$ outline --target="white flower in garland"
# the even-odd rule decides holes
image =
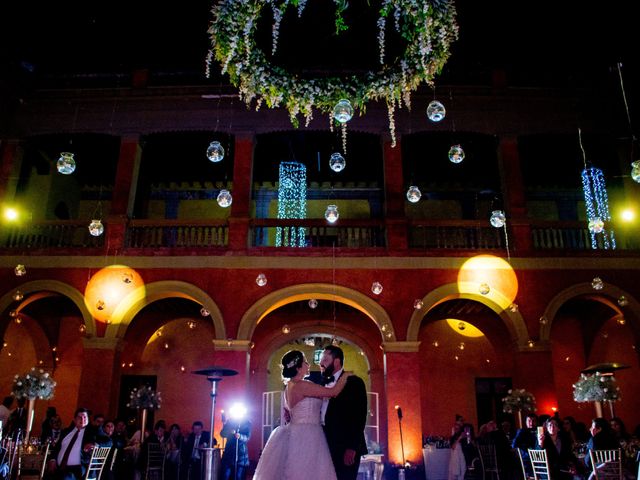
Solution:
[[[306,126],[313,117],[313,109],[330,115],[336,103],[341,99],[349,99],[354,108],[362,113],[369,101],[384,100],[389,108],[389,125],[394,145],[395,139],[393,112],[403,104],[410,108],[410,93],[423,83],[432,85],[435,76],[442,69],[450,54],[450,45],[457,38],[458,28],[455,21],[455,10],[451,0],[384,0],[377,23],[380,59],[384,62],[386,20],[391,16],[397,33],[406,40],[407,47],[404,55],[392,64],[382,64],[380,70],[368,72],[361,76],[352,75],[303,79],[269,62],[256,43],[256,31],[260,15],[265,5],[271,5],[274,16],[272,31],[272,45],[274,52],[277,47],[280,24],[288,7],[298,8],[298,15],[302,15],[307,0],[218,0],[213,8],[213,20],[209,29],[213,58],[222,65],[222,73],[228,73],[232,84],[238,87],[242,99],[249,105],[255,100],[257,110],[264,102],[269,108],[286,107],[294,127],[299,125],[298,114],[304,116]],[[345,24],[343,14],[348,7],[347,0],[332,0],[336,8],[335,24],[337,33],[348,28]]]

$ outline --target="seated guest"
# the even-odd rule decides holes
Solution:
[[[51,435],[51,419],[57,415],[56,407],[51,406],[47,408],[45,418],[42,423],[41,430],[41,443],[44,443]]]
[[[613,417],[610,421],[610,425],[613,433],[622,448],[631,440],[631,435],[627,431],[624,422],[618,417]]]
[[[6,430],[8,437],[15,438],[20,433],[21,437],[24,435],[27,422],[27,409],[25,406],[26,402],[26,398],[22,397],[17,399],[17,407],[11,413],[7,422],[8,424]]]
[[[605,419],[600,417],[592,420],[592,423],[590,431],[592,436],[587,443],[587,450],[585,460],[585,464],[589,470],[592,468],[590,456],[591,450],[599,450],[616,449],[620,447],[614,433],[611,428],[609,422]]]
[[[73,426],[66,429],[61,433],[61,440],[54,449],[47,468],[58,480],[83,480],[94,446],[111,446],[111,439],[103,434],[99,429],[89,425],[89,415],[87,410],[79,407],[74,414]]]
[[[551,477],[555,480],[572,480],[573,476],[576,471],[576,460],[571,445],[571,440],[565,432],[561,431],[558,422],[555,418],[548,418],[544,424],[544,432],[537,437],[538,443],[536,448],[546,450],[548,461],[551,473]]]
[[[166,424],[164,420],[160,420],[155,424],[153,433],[142,443],[138,460],[138,469],[143,477],[147,467],[149,447],[150,444],[154,444],[159,445],[164,448],[165,442],[165,436]]]
[[[210,437],[209,432],[203,431],[203,422],[197,421],[192,424],[192,431],[185,442],[182,450],[181,475],[183,479],[196,480],[201,480],[201,461],[202,457],[200,448],[209,447]]]
[[[43,430],[41,437],[41,442],[44,446],[48,441],[50,444],[50,449],[54,448],[61,438],[62,426],[62,421],[59,415],[55,415],[49,419],[49,426],[47,430]]]
[[[181,432],[180,426],[174,423],[170,428],[169,436],[167,440],[167,459],[165,477],[168,480],[178,480],[178,474],[181,460],[180,455],[184,438]]]
[[[518,430],[512,443],[512,447],[515,449],[519,449],[522,456],[523,461],[527,474],[533,475],[533,471],[529,459],[528,449],[535,449],[538,441],[536,429],[537,427],[537,415],[533,413],[528,413],[525,418],[525,427]]]

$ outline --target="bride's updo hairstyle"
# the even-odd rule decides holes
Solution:
[[[281,362],[282,374],[283,379],[290,379],[296,376],[298,370],[302,365],[304,360],[304,356],[302,352],[297,350],[291,350],[286,353],[282,358]]]

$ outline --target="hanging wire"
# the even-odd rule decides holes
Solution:
[[[632,124],[629,107],[627,99],[621,70],[622,64],[621,62],[618,62],[617,65],[618,74],[620,83],[621,91],[625,108],[626,113],[629,126],[631,135],[633,140],[637,140],[635,136],[632,129]]]
[[[582,128],[578,127],[578,136],[579,144],[582,154],[583,163],[585,171],[588,167],[587,166],[586,153],[583,146],[581,129]]]
[[[335,239],[332,244],[332,274],[333,296],[333,320],[332,318],[333,323],[332,328],[333,326],[333,337],[335,340],[337,331],[336,322],[336,281],[335,258]]]

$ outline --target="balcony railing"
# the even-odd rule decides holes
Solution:
[[[131,220],[126,234],[126,247],[135,248],[193,248],[226,247],[228,243],[228,228],[226,220],[208,219],[204,220]]]
[[[483,250],[502,249],[506,247],[504,229],[491,227],[487,221],[473,220],[411,220],[409,226],[409,234],[408,243],[410,248],[421,249],[448,249]]]
[[[334,224],[328,224],[326,220],[315,219],[311,220],[283,219],[252,219],[250,229],[251,247],[275,247],[277,230],[281,228],[281,236],[284,240],[282,246],[297,246],[288,244],[287,239],[294,237],[300,229],[304,229],[305,247],[327,247],[352,248],[386,247],[386,243],[384,222],[380,220],[340,220]]]
[[[104,236],[94,237],[88,231],[88,221],[70,220],[44,220],[46,221],[30,222],[22,225],[8,226],[3,225],[0,231],[0,247],[13,249],[24,248],[33,249],[78,248],[95,248],[104,246]]]
[[[557,250],[586,251],[593,250],[591,235],[587,227],[586,221],[532,221],[531,226],[531,231],[532,245],[534,250]],[[616,250],[635,250],[640,249],[640,242],[637,237],[621,225],[617,229],[614,224],[613,228],[616,247]],[[600,250],[604,248],[604,243],[602,235],[596,235],[596,241],[597,249]]]

